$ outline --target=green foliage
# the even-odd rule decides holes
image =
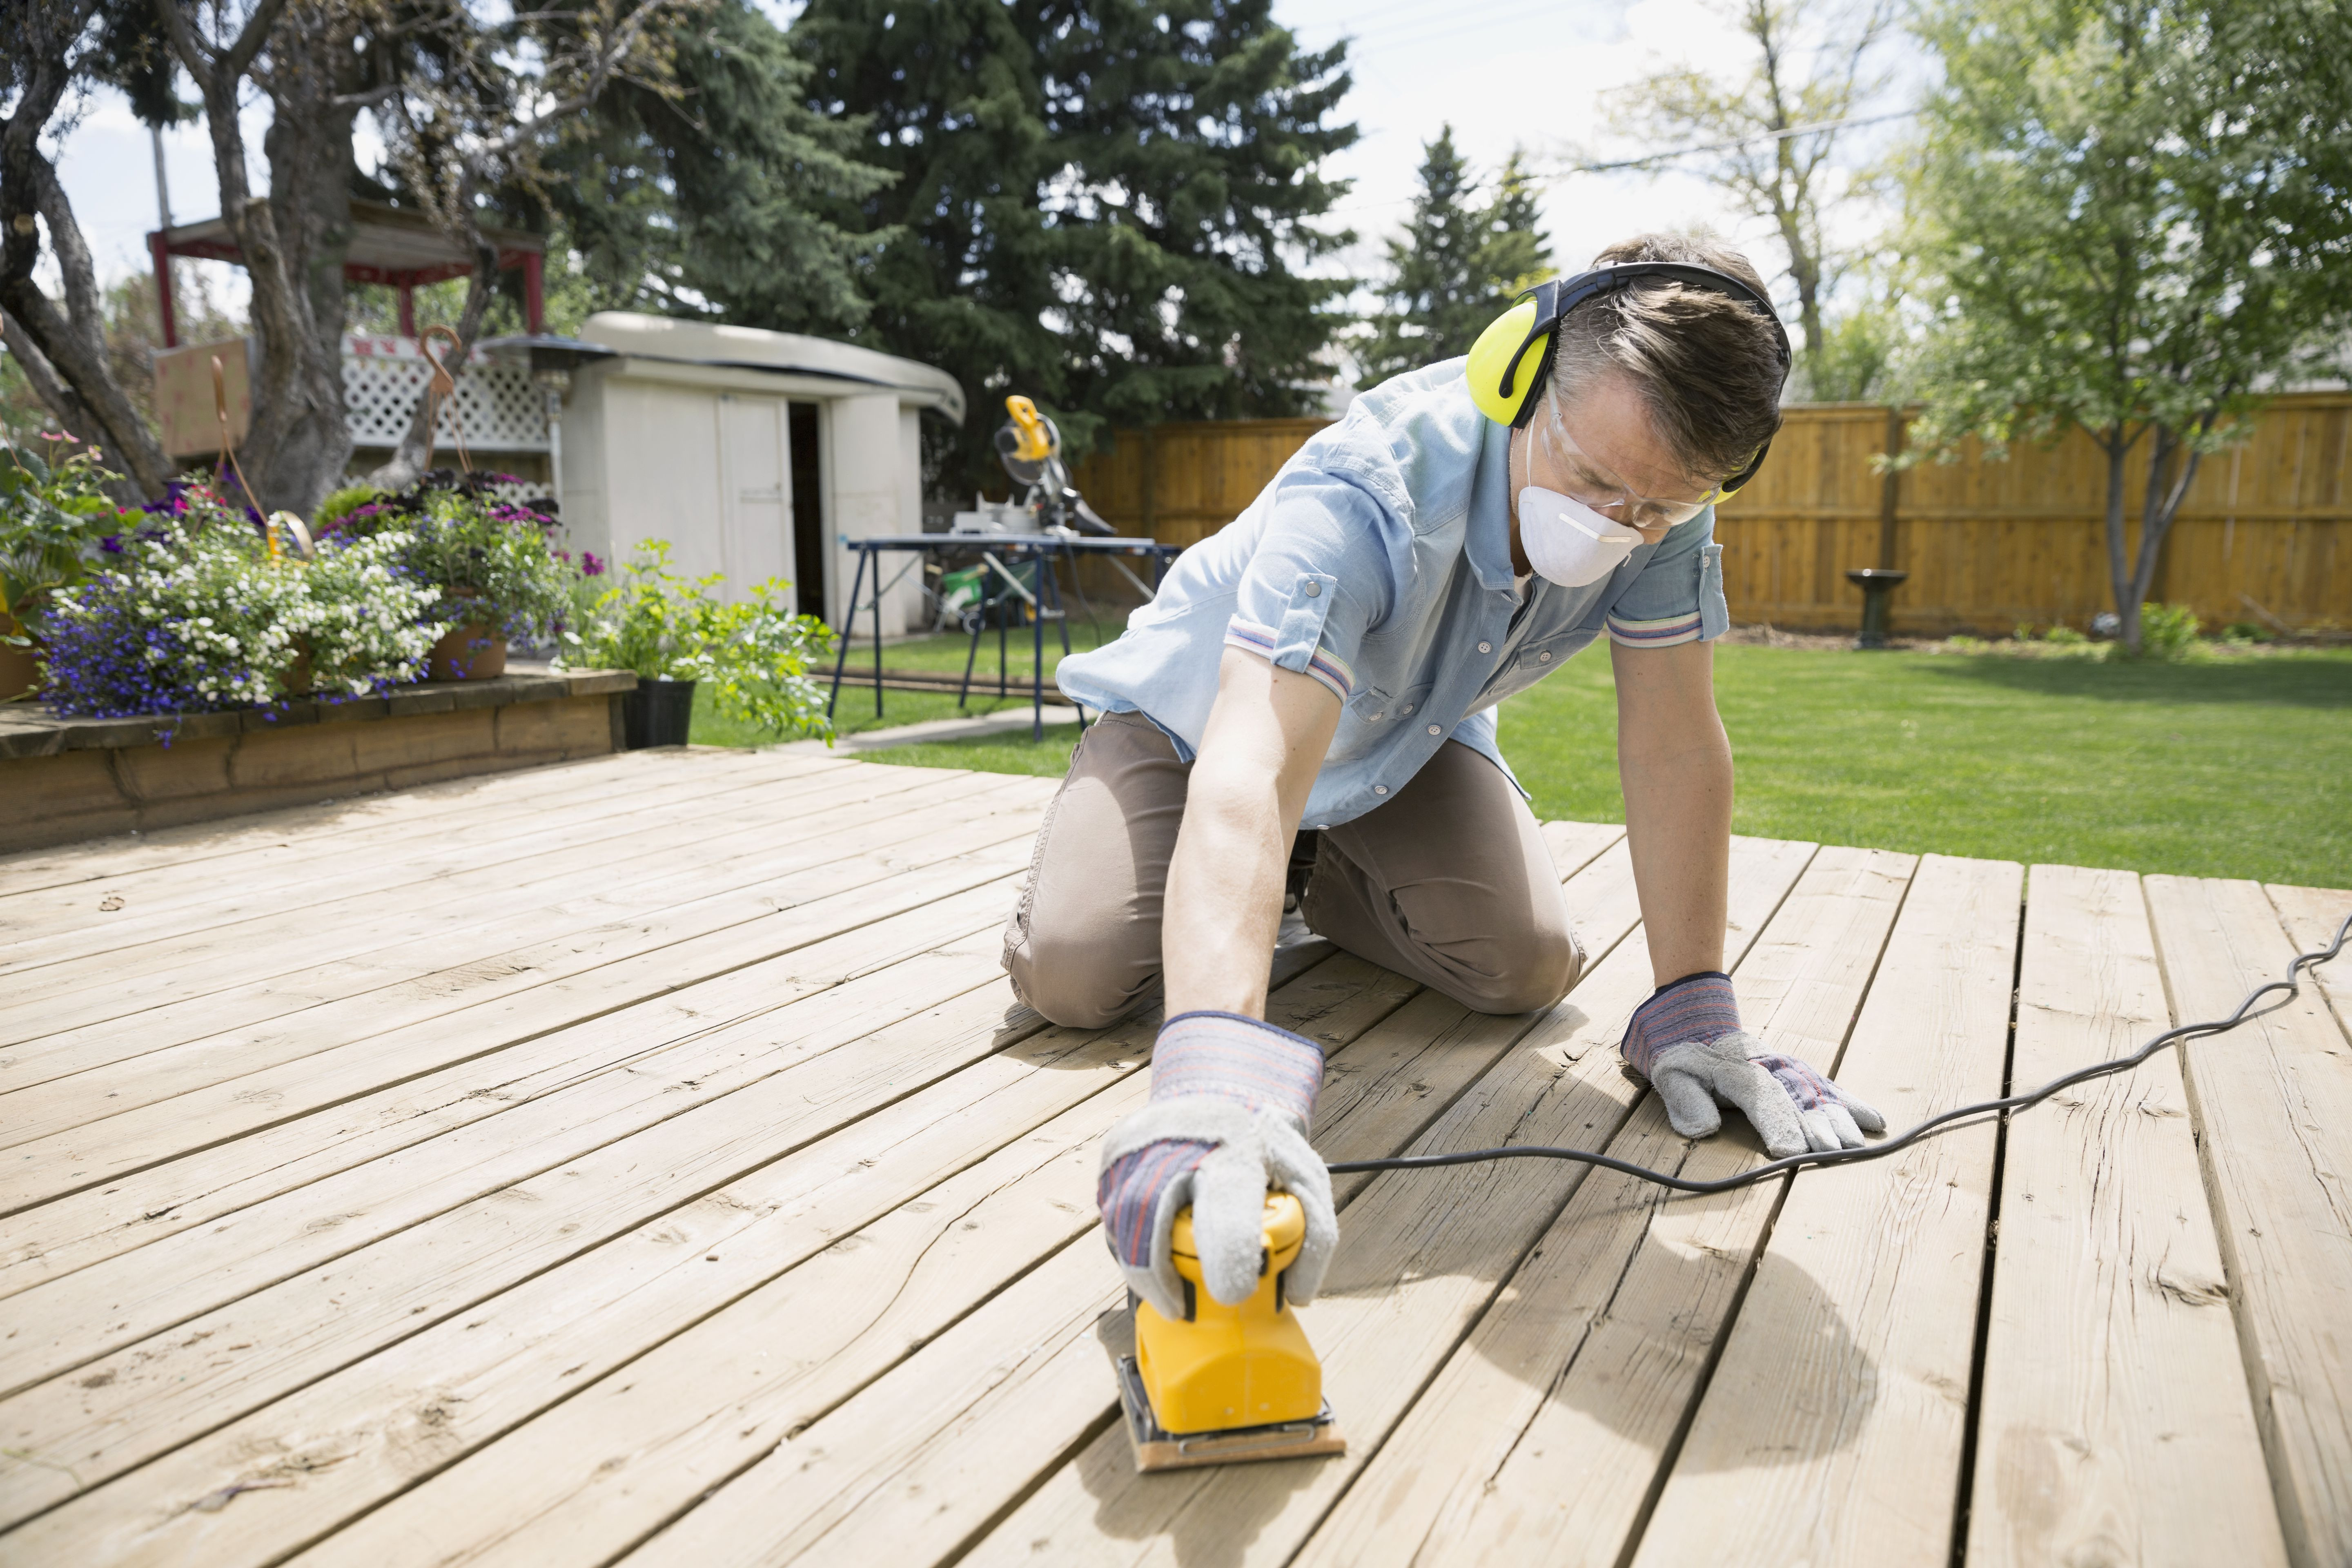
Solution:
[[[2187,659],[2196,649],[2200,621],[2189,606],[2149,603],[2143,606],[2141,616],[2142,640],[2139,651],[2141,657],[2170,661]]]
[[[367,537],[397,531],[404,542],[397,557],[404,572],[441,592],[432,616],[441,626],[481,626],[513,640],[542,640],[551,636],[572,605],[581,574],[550,543],[555,520],[500,500],[479,480],[438,470],[394,496],[356,500],[320,531],[329,536]]]
[[[1342,191],[1317,173],[1321,159],[1355,140],[1353,127],[1328,124],[1348,86],[1342,47],[1305,54],[1271,17],[1271,0],[810,0],[790,34],[795,49],[814,64],[816,107],[865,123],[866,154],[897,175],[888,187],[827,210],[877,247],[861,277],[873,313],[856,341],[941,366],[967,388],[975,414],[954,437],[934,430],[930,464],[944,489],[1002,486],[989,405],[1007,392],[1027,394],[1054,414],[1073,460],[1110,424],[1297,414],[1314,405],[1317,360],[1341,321],[1328,306],[1347,284],[1306,270],[1351,237],[1315,226]]]
[[[543,193],[581,266],[579,277],[597,309],[644,309],[784,331],[837,332],[856,328],[867,313],[856,270],[879,237],[850,232],[819,210],[870,197],[890,176],[866,158],[856,121],[821,114],[807,100],[812,65],[793,53],[783,33],[747,0],[719,0],[675,23],[670,84],[615,80],[544,163],[554,178]],[[575,281],[564,268],[551,284]]]
[[[53,465],[30,448],[0,446],[0,641],[23,646],[54,594],[85,581],[103,562],[101,541],[120,531],[117,508],[101,487],[111,476],[90,449],[77,449]]]
[[[778,734],[802,736],[829,733],[824,712],[824,690],[810,675],[811,664],[831,651],[834,635],[821,621],[785,609],[787,583],[776,578],[757,584],[743,600],[723,604],[713,595],[722,574],[688,580],[670,570],[671,545],[662,541],[646,541],[624,568],[625,577],[600,592],[583,587],[573,617],[562,635],[565,663],[573,667],[628,669],[642,679],[691,679],[706,683],[719,709]]]
[[[1484,328],[1506,308],[1514,294],[1549,271],[1549,239],[1540,232],[1536,187],[1517,150],[1497,175],[1493,199],[1480,200],[1481,184],[1454,147],[1449,124],[1426,147],[1420,184],[1403,236],[1387,242],[1390,279],[1382,286],[1387,303],[1360,356],[1367,370],[1358,384],[1368,388],[1400,373],[1465,353]]]
[[[2131,646],[2164,535],[2203,455],[2244,437],[2265,389],[2325,369],[2337,357],[2352,317],[2352,9],[2335,0],[2286,0],[2245,6],[2221,0],[1946,0],[1921,26],[1941,59],[1943,84],[1924,110],[1925,134],[1908,163],[1911,230],[1906,247],[1921,272],[1930,329],[1918,373],[1926,410],[1912,430],[1917,447],[1948,451],[1970,434],[1997,445],[2084,428],[2109,454],[2107,522],[2117,608]],[[2125,568],[2125,460],[2144,441],[2147,498],[2137,564]]]
[[[346,517],[362,506],[383,500],[386,493],[375,486],[362,484],[340,489],[322,500],[312,519],[313,534],[327,532],[335,530]]]

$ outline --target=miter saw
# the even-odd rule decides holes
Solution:
[[[1092,510],[1070,481],[1056,426],[1027,396],[1013,395],[1005,399],[1009,419],[994,435],[993,446],[1017,489],[1025,491],[1018,500],[1001,504],[980,500],[974,511],[956,513],[952,531],[958,533],[1036,532],[1099,537],[1112,536],[1118,531]]]

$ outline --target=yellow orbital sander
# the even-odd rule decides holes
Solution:
[[[1305,1236],[1305,1213],[1297,1197],[1276,1191],[1266,1195],[1259,1285],[1250,1299],[1232,1308],[1216,1302],[1204,1287],[1188,1206],[1173,1223],[1172,1255],[1192,1314],[1183,1321],[1170,1321],[1146,1300],[1134,1305],[1135,1355],[1118,1361],[1119,1389],[1139,1471],[1143,1472],[1345,1452],[1345,1441],[1323,1396],[1320,1364],[1283,1292],[1284,1272],[1297,1258]]]

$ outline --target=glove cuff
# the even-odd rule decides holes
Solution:
[[[1323,1075],[1323,1054],[1315,1042],[1257,1019],[1226,1012],[1195,1011],[1171,1017],[1160,1027],[1154,1051],[1151,1103],[1202,1095],[1229,1100],[1252,1112],[1265,1112],[1288,1119],[1302,1134],[1307,1129]]]
[[[1650,1077],[1655,1061],[1665,1049],[1676,1044],[1708,1041],[1741,1031],[1734,986],[1727,973],[1703,971],[1658,988],[1633,1014],[1620,1048],[1626,1062],[1645,1077]]]

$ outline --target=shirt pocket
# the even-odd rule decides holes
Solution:
[[[1433,687],[1433,683],[1422,683],[1403,689],[1397,693],[1389,710],[1390,717],[1400,723],[1422,719]]]
[[[1723,636],[1729,626],[1727,603],[1723,583],[1722,563],[1723,545],[1711,542],[1701,547],[1698,594],[1700,622],[1700,641],[1711,640]]]

